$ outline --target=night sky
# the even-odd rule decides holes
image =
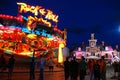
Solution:
[[[59,17],[58,28],[62,30],[64,28],[68,29],[67,30],[67,47],[71,48],[75,46],[80,46],[82,41],[84,41],[88,46],[88,39],[90,39],[90,35],[91,33],[95,33],[95,38],[99,41],[96,43],[100,44],[102,40],[103,41],[104,41],[106,45],[112,45],[114,48],[115,44],[119,44],[120,47],[120,0],[0,0],[0,13],[2,13],[16,16],[17,14],[18,8],[18,4],[17,6],[16,2],[24,2],[30,5],[34,5],[34,6],[38,5],[43,7],[43,8],[52,10],[55,14],[59,15]]]

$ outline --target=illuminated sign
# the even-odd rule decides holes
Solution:
[[[47,19],[51,20],[55,22],[58,22],[58,15],[53,14],[53,12],[51,10],[45,9],[40,6],[32,6],[28,5],[25,3],[17,3],[20,7],[19,13],[20,11],[20,13],[24,12],[27,13],[25,12],[30,12],[34,14],[36,16],[38,16],[38,14],[43,16]]]
[[[51,23],[46,20],[43,20],[43,18],[39,18],[35,17],[35,18],[31,16],[29,16],[28,19],[27,24],[27,28],[30,30],[34,29],[36,26],[36,22],[40,22],[46,25],[47,26],[51,27]]]
[[[50,34],[46,33],[47,31],[43,29],[41,32],[37,30],[31,31],[33,30],[28,30],[28,28],[22,28],[22,31],[26,33],[33,34],[35,34],[43,36],[50,38],[54,37]]]

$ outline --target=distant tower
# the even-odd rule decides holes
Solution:
[[[96,47],[96,45],[97,39],[94,39],[94,33],[91,34],[91,39],[89,41],[89,46],[92,47]]]

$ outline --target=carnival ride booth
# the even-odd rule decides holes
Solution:
[[[106,58],[113,58],[113,52],[114,52],[111,46],[106,46],[105,49],[106,50],[101,52],[102,56],[104,56]]]
[[[77,59],[81,59],[83,55],[85,58],[87,56],[85,51],[81,51],[81,48],[79,46],[78,49],[73,51],[73,53],[76,58]]]
[[[105,59],[105,60],[108,65],[111,65],[112,63],[113,56],[113,52],[114,52],[111,46],[105,46],[105,50],[100,52],[102,58],[103,55]]]
[[[77,59],[81,59],[83,55],[85,58],[86,56],[86,55],[84,51],[74,51],[74,55],[76,58]]]
[[[57,48],[58,49],[60,44],[66,45],[66,31],[65,29],[62,31],[58,29],[57,24],[58,20],[58,16],[54,14],[53,13],[51,10],[46,9],[46,10],[40,6],[35,6],[33,9],[33,6],[28,5],[24,3],[16,3],[19,5],[19,9],[18,16],[12,16],[8,15],[0,14],[0,50],[7,54],[14,54],[26,56],[32,57],[33,55],[34,50],[35,50],[35,54],[34,56],[36,57],[40,55],[45,55],[44,52],[45,51],[47,51],[52,50]],[[22,15],[22,12],[27,13],[25,12],[29,12],[34,13],[35,17],[30,16],[26,17]],[[36,13],[38,13],[42,16],[39,18],[38,18]],[[52,22],[47,22],[49,21],[54,21]],[[44,14],[41,13],[45,12],[44,13]],[[46,20],[43,19],[46,18]],[[41,12],[38,12],[39,11]],[[55,24],[52,24],[53,23]]]

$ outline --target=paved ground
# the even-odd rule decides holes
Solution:
[[[47,66],[44,71],[44,80],[64,80],[64,75],[63,68],[57,67],[55,67],[54,72],[49,72],[49,70]],[[18,67],[14,69],[14,71],[13,75],[12,80],[29,80],[29,69],[27,68],[21,68],[19,67],[18,69]],[[6,70],[3,75],[0,75],[0,80],[8,80],[7,70]],[[35,80],[38,80],[39,78],[39,72],[38,67],[35,72]]]
[[[64,73],[63,68],[55,67],[55,69],[53,73],[49,72],[48,68],[45,68],[44,76],[44,80],[64,80]],[[27,68],[15,68],[14,71],[13,75],[12,80],[29,80],[29,69]],[[114,74],[113,69],[110,67],[108,67],[107,70],[107,75],[106,73],[107,77],[107,80],[119,80],[117,79],[110,79]],[[6,72],[2,75],[0,75],[0,80],[8,80],[7,75],[7,71],[4,71]],[[35,74],[36,75],[35,78],[35,80],[38,80],[39,75],[39,71],[37,68]],[[86,75],[86,79],[84,80],[89,80],[89,75]],[[79,80],[79,77],[78,78]]]

